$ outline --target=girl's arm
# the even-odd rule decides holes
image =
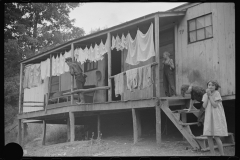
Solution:
[[[218,107],[218,101],[215,101],[213,97],[210,95],[209,98],[210,101],[212,106],[215,108]]]
[[[204,108],[206,108],[208,103],[208,98],[207,94],[204,94],[203,98],[202,102],[203,100],[203,104],[202,104]]]
[[[174,68],[174,64],[172,59],[170,59],[170,64],[171,68]]]

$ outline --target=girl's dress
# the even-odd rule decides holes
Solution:
[[[225,114],[222,103],[222,99],[220,93],[217,91],[215,91],[212,96],[215,101],[218,101],[218,106],[219,107],[214,108],[211,104],[210,100],[208,100],[208,102],[207,106],[205,110],[205,115],[204,126],[203,135],[206,136],[228,136],[227,126]],[[203,102],[207,100],[208,96],[207,97],[207,93],[205,93],[202,100]],[[221,100],[219,101],[217,100]]]

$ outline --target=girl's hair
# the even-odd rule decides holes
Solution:
[[[170,53],[166,51],[162,54],[164,55],[167,54],[165,55],[170,56]]]
[[[208,80],[207,87],[210,82],[215,86],[215,90],[217,90],[222,87],[215,81],[211,81],[213,80],[209,81]]]

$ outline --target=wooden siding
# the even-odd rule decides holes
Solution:
[[[231,95],[235,95],[235,8],[234,3],[202,3],[188,9],[186,15],[175,28],[175,36],[177,44],[175,44],[176,68],[176,86],[177,94],[180,94],[180,88],[182,84],[188,84],[192,83],[206,88],[207,81],[212,80],[217,80],[221,86],[221,96]],[[188,27],[187,20],[195,18],[209,13],[212,13],[213,38],[189,44],[188,43]]]

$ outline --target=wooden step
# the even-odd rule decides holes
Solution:
[[[222,145],[224,146],[222,147],[235,146],[235,143],[227,143]],[[202,151],[209,151],[210,150],[208,146],[207,148],[204,148],[200,150]],[[219,147],[216,145],[214,145],[214,149],[217,149]]]
[[[198,136],[194,138],[198,143],[200,146],[202,151],[206,151],[209,150],[208,141],[206,136],[200,135],[202,136]],[[223,146],[231,146],[235,145],[235,143],[233,133],[228,133],[228,136],[222,137],[219,138],[222,140]]]
[[[197,125],[198,123],[199,122],[186,123],[181,122],[178,124],[185,126],[193,125]]]
[[[188,112],[189,111],[182,109],[184,110],[175,110],[171,112],[176,113],[196,113],[197,111],[197,113],[201,110],[195,109],[197,110],[193,109],[195,110],[191,110]]]

